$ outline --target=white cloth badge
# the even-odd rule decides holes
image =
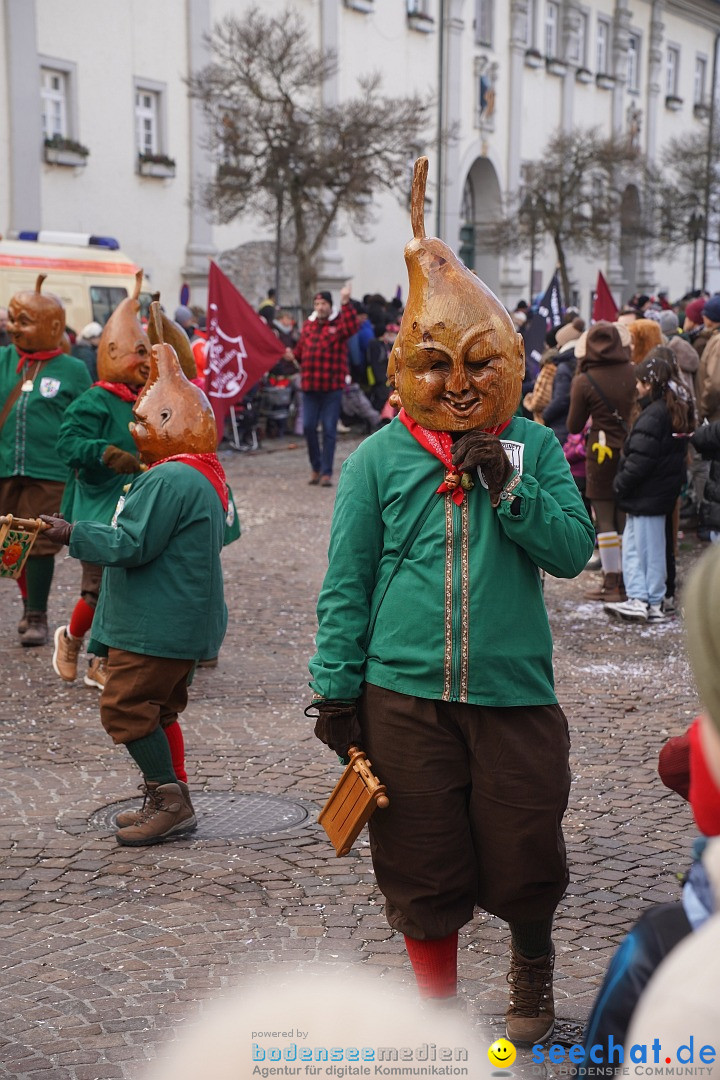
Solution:
[[[43,377],[40,382],[40,394],[45,398],[54,398],[57,394],[60,388],[61,384],[60,380],[50,377]]]
[[[521,475],[523,472],[524,448],[524,443],[512,440],[507,440],[499,439],[501,444],[514,469]],[[486,488],[488,486],[478,466],[477,472],[482,485]]]

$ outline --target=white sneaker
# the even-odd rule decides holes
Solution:
[[[668,616],[663,609],[663,604],[651,605],[649,603],[648,608],[647,617],[648,621],[662,621],[667,620]]]
[[[609,614],[620,617],[629,621],[648,621],[648,605],[643,601],[638,598],[628,598],[627,600],[620,602],[604,604],[604,610]]]
[[[662,612],[666,615],[675,614],[677,610],[675,597],[665,597],[661,603]]]

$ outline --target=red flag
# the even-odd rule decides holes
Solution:
[[[606,280],[603,275],[599,270],[596,289],[591,318],[593,322],[604,320],[605,321],[616,322],[618,315],[618,309]]]
[[[284,354],[285,347],[214,262],[210,261],[208,296],[208,334],[207,367],[205,390],[213,409],[218,427],[218,439],[222,438],[225,417],[230,407],[240,401],[252,387]]]

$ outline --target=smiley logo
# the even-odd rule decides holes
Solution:
[[[513,1044],[505,1038],[501,1038],[492,1043],[488,1050],[488,1057],[491,1064],[501,1068],[512,1066],[516,1058],[516,1050]]]

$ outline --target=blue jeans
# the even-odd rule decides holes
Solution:
[[[653,605],[660,604],[665,595],[666,577],[665,516],[636,516],[628,513],[622,540],[622,563],[625,588],[628,598],[639,599]]]
[[[311,467],[314,472],[324,476],[332,476],[337,430],[342,398],[342,389],[330,391],[303,391],[303,415],[304,435],[306,440]],[[321,451],[317,430],[318,423],[322,425],[322,449]]]

